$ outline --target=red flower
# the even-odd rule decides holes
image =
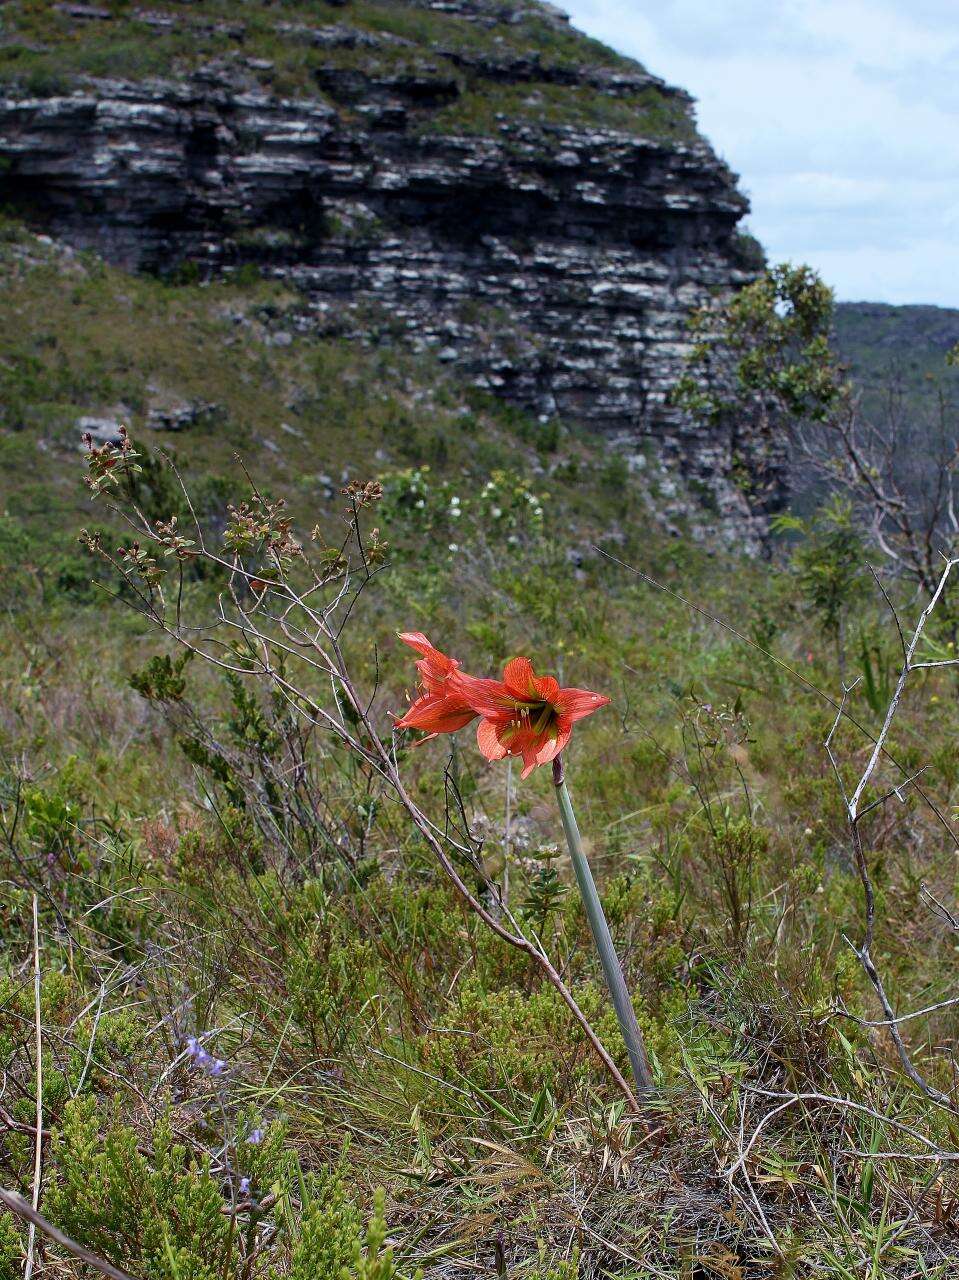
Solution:
[[[440,733],[452,733],[470,723],[477,715],[459,688],[459,682],[462,678],[459,662],[436,650],[423,633],[400,633],[399,638],[423,655],[416,665],[424,692],[415,700],[395,727],[402,729],[413,728],[425,730],[429,736],[421,741],[426,741]]]
[[[423,691],[397,723],[397,729],[418,728],[427,732],[427,740],[441,733],[453,733],[481,716],[476,736],[480,752],[491,761],[519,755],[523,760],[523,779],[536,767],[551,762],[568,744],[574,723],[609,703],[609,697],[578,688],[561,688],[553,677],[536,675],[528,658],[516,657],[505,666],[502,681],[476,678],[462,671],[458,662],[436,649],[422,633],[401,633],[399,638],[423,655],[416,664]]]
[[[459,662],[442,653],[434,647],[423,633],[399,633],[399,639],[423,655],[415,664],[418,671],[424,688],[431,693],[440,693],[444,692],[452,673],[460,668]]]
[[[609,698],[590,691],[576,688],[561,688],[553,676],[536,676],[529,658],[517,657],[506,664],[502,681],[474,679],[460,672],[455,681],[473,710],[482,717],[477,732],[478,748],[487,759],[496,760],[511,756],[522,756],[524,766],[521,777],[526,778],[534,768],[552,761],[566,746],[570,739],[573,724],[610,702]]]

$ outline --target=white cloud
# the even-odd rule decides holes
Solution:
[[[696,95],[701,129],[741,178],[754,207],[749,223],[774,259],[806,260],[823,273],[840,297],[959,306],[959,148],[956,144],[956,113],[959,106],[959,4],[950,0],[564,0],[577,26],[641,61],[648,69]]]

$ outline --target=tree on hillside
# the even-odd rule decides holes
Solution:
[[[866,413],[861,396],[835,353],[832,340],[834,294],[810,267],[785,265],[772,267],[728,302],[696,312],[691,322],[695,343],[674,399],[694,417],[714,422],[726,420],[743,435],[757,434],[764,440],[788,432],[795,467],[808,467],[829,496],[843,496],[869,536],[896,571],[931,596],[940,577],[942,556],[953,554],[959,543],[956,478],[959,461],[959,423],[941,392],[935,396],[929,421],[917,424],[891,380],[881,413]],[[959,364],[958,348],[947,359]],[[921,426],[922,449],[914,447]]]

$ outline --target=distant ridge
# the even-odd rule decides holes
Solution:
[[[896,305],[867,302],[851,302],[837,304],[835,325],[837,346],[854,379],[870,401],[888,384],[890,373],[895,375],[908,402],[926,401],[931,386],[937,384],[945,388],[950,397],[959,403],[959,370],[945,365],[946,354],[959,342],[959,310],[928,305]]]

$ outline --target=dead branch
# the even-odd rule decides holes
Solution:
[[[842,797],[849,829],[854,863],[863,889],[865,913],[864,939],[857,945],[846,938],[875,991],[885,1016],[882,1021],[868,1024],[888,1028],[904,1071],[919,1089],[939,1105],[953,1108],[952,1098],[928,1082],[914,1065],[899,1030],[900,1024],[912,1015],[897,1017],[872,956],[876,919],[875,893],[863,843],[862,820],[895,795],[901,800],[902,783],[870,803],[863,805],[863,798],[882,755],[910,675],[930,664],[915,661],[915,655],[930,617],[943,596],[951,571],[959,561],[948,560],[904,650],[904,655],[898,679],[867,763],[851,793],[847,790],[833,747],[836,732],[844,715],[846,699],[854,686],[844,687],[838,711],[824,744]],[[906,781],[914,784],[916,775]]]
[[[113,1280],[136,1280],[131,1275],[95,1254],[68,1236],[42,1216],[29,1202],[17,1193],[6,1188],[0,1187],[0,1201],[9,1211],[22,1219],[79,1260]]]

